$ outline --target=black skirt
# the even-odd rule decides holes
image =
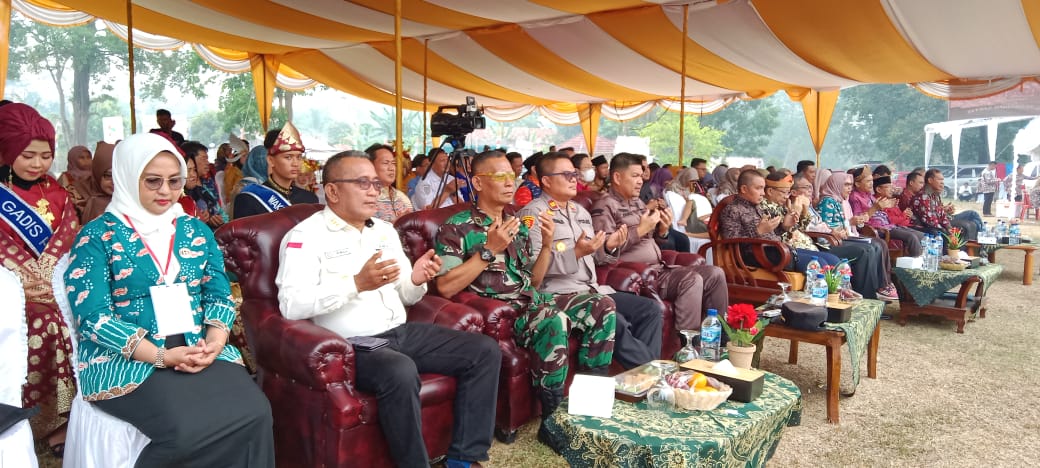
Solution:
[[[269,402],[241,365],[219,360],[197,374],[177,372],[171,369],[156,370],[138,389],[124,396],[93,402],[98,408],[133,425],[152,440],[137,459],[136,467],[275,467],[271,411]]]

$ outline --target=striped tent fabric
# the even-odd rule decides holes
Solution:
[[[509,119],[537,110],[571,115],[595,104],[608,119],[636,115],[651,102],[672,107],[685,95],[687,112],[713,111],[736,99],[760,99],[782,90],[799,102],[813,91],[833,91],[863,83],[909,83],[932,96],[962,99],[999,92],[1040,74],[1040,1],[1032,0],[733,0],[673,2],[640,0],[402,0],[403,107],[422,110],[425,91],[427,109],[461,103],[468,94],[489,108],[489,116]],[[188,43],[213,66],[230,72],[263,71],[276,77],[277,86],[298,90],[319,82],[347,93],[381,103],[394,104],[394,1],[380,0],[132,0],[136,44],[149,48],[172,48]],[[14,9],[36,20],[53,24],[82,24],[93,19],[103,20],[114,33],[126,38],[127,10],[126,0],[10,0]]]

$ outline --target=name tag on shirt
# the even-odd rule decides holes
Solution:
[[[166,336],[194,331],[196,325],[194,321],[191,306],[191,300],[185,283],[174,283],[167,285],[159,285],[150,287],[150,294],[159,335]]]

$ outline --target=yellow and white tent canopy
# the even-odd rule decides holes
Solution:
[[[737,98],[761,98],[783,89],[796,101],[812,95],[818,102],[806,108],[828,105],[814,91],[832,92],[861,83],[912,83],[924,92],[943,98],[968,98],[997,93],[1040,73],[1040,0],[733,0],[677,2],[642,0],[401,0],[404,108],[417,109],[434,106],[461,103],[465,95],[474,95],[494,119],[517,118],[537,108],[574,123],[599,113],[613,119],[631,118],[663,101],[671,107],[685,96],[687,112],[709,112]],[[388,104],[394,104],[394,2],[386,0],[133,0],[132,25],[157,47],[190,42],[208,61],[225,70],[260,72],[288,88],[307,87],[312,79],[353,95]],[[126,37],[127,0],[0,0],[40,21],[63,25],[100,18]],[[681,78],[685,66],[685,93]]]

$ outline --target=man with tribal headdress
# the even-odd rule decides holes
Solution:
[[[246,185],[236,197],[234,203],[234,219],[277,211],[293,204],[310,203],[319,203],[318,197],[312,192],[295,186],[294,181],[299,174],[305,148],[298,132],[291,122],[287,123],[278,133],[276,139],[268,150],[266,161],[269,168],[266,180],[259,184]],[[246,164],[253,166],[249,161],[256,156],[251,154]]]

